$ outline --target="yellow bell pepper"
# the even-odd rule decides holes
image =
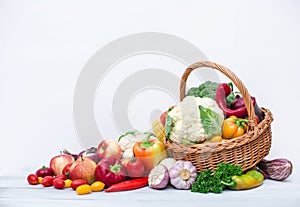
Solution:
[[[237,118],[236,116],[230,116],[230,117],[224,120],[222,132],[222,138],[227,139],[229,139],[241,136],[246,132],[247,128],[247,124],[248,120],[244,119]]]

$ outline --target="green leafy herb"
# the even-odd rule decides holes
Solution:
[[[222,130],[221,128],[223,120],[223,117],[222,117],[218,114],[212,110],[208,108],[206,108],[200,105],[199,108],[200,112],[200,116],[201,122],[205,131],[209,138],[213,137],[215,135],[220,135]]]
[[[212,170],[208,169],[204,171],[199,173],[195,182],[192,186],[191,189],[192,192],[208,193],[210,192],[217,193],[221,193],[223,190],[223,186],[219,179],[215,178],[212,174]]]
[[[238,175],[238,176],[242,174],[242,169],[240,166],[232,165],[234,164],[219,163],[214,174],[211,173],[213,172],[209,169],[203,171],[198,174],[196,180],[192,186],[191,189],[192,192],[208,193],[209,192],[217,193],[221,193],[226,186],[222,183],[228,183],[232,182],[232,177],[236,175]]]

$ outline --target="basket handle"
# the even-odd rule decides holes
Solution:
[[[248,124],[250,131],[258,123],[256,123],[254,107],[251,100],[251,96],[249,95],[248,91],[242,82],[234,73],[224,66],[212,62],[206,61],[202,61],[204,62],[198,62],[193,64],[189,66],[183,74],[181,79],[180,86],[180,101],[182,101],[185,96],[186,90],[186,82],[188,77],[192,71],[198,68],[205,67],[209,67],[213,69],[215,69],[221,72],[229,78],[239,90],[244,100],[245,106],[247,110],[248,116]]]

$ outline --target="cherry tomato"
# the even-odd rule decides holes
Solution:
[[[81,195],[88,194],[91,192],[91,186],[87,184],[83,184],[85,185],[78,186],[76,189],[77,194]]]
[[[71,184],[71,188],[74,190],[76,190],[77,187],[85,184],[89,184],[88,183],[86,180],[82,179],[75,179],[77,180],[73,180]]]
[[[65,182],[65,188],[70,188],[72,181],[73,180],[67,179],[63,181]]]
[[[51,176],[45,176],[42,181],[41,184],[45,187],[49,187],[53,185],[53,177]]]
[[[35,174],[31,174],[27,176],[27,180],[29,184],[34,185],[38,184],[38,178]]]
[[[40,185],[43,179],[42,177],[38,177],[38,182]]]
[[[127,173],[129,177],[135,178],[139,177],[143,177],[145,171],[143,163],[140,159],[136,158],[133,157],[127,164],[126,167]]]
[[[52,168],[43,166],[43,167],[39,169],[36,171],[36,175],[39,177],[52,176],[54,175],[54,172]]]
[[[67,176],[63,174],[61,175],[59,175],[55,176],[55,180],[57,177],[59,179],[66,180],[67,178]]]
[[[65,183],[63,179],[58,178],[54,178],[56,179],[53,179],[53,186],[57,189],[63,189],[65,187]]]
[[[64,176],[65,174],[67,178],[70,178],[69,174],[70,176],[70,169],[73,163],[70,163],[68,164],[63,168],[62,173]]]
[[[91,190],[94,192],[99,192],[103,190],[105,186],[105,184],[103,182],[99,181],[95,181],[95,182],[91,184]]]

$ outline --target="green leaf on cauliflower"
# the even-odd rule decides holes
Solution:
[[[166,125],[165,123],[166,131],[166,138],[169,139],[170,137],[171,132],[174,126],[173,119],[171,116],[167,115],[166,120]]]
[[[205,132],[208,136],[208,138],[212,138],[212,137],[217,135],[221,135],[221,128],[223,120],[223,116],[222,118],[219,114],[208,108],[206,108],[200,105],[199,108],[200,112],[200,116],[201,122],[205,131]]]

